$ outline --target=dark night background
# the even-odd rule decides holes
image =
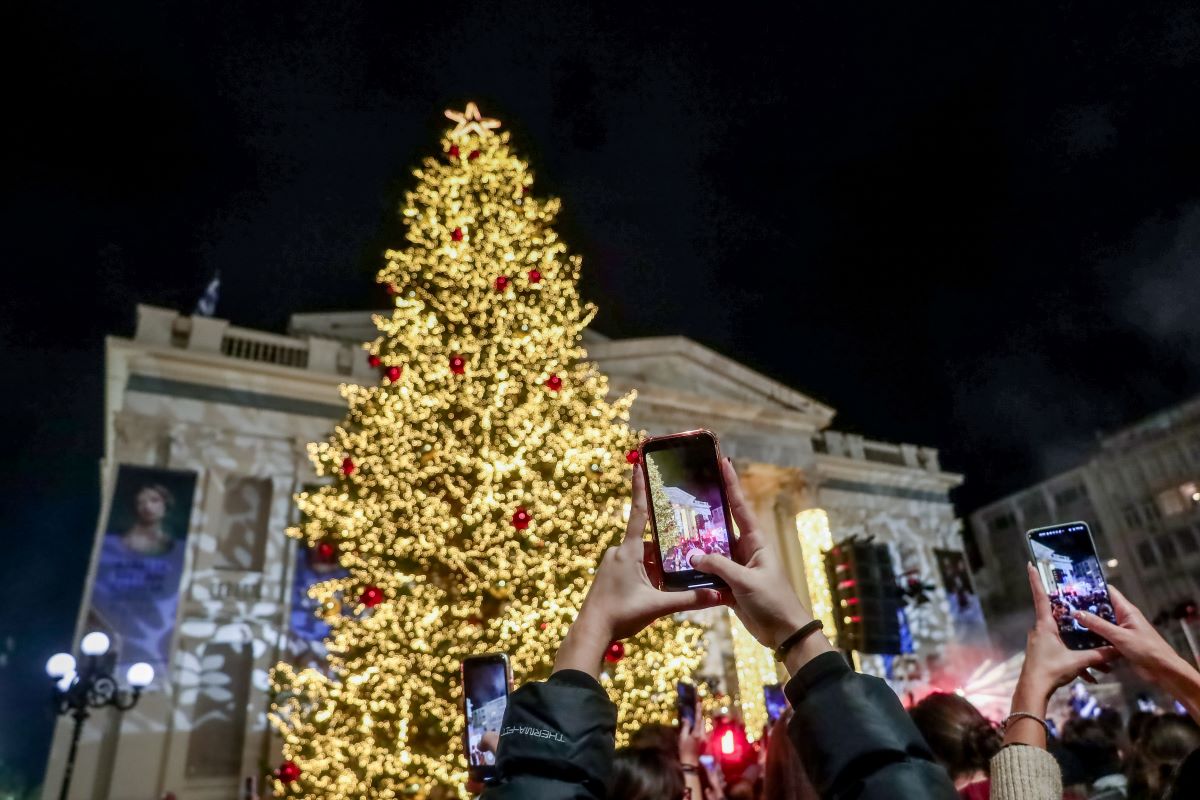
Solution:
[[[8,52],[3,259],[0,311],[7,455],[0,463],[5,534],[1,565],[0,759],[40,774],[50,725],[43,659],[69,642],[98,505],[104,335],[130,335],[137,301],[190,310],[215,269],[222,272],[219,316],[253,328],[281,330],[292,312],[380,306],[372,279],[385,247],[401,243],[396,210],[411,168],[436,149],[442,109],[473,99],[510,129],[536,169],[539,191],[562,195],[566,241],[586,259],[582,293],[602,307],[595,327],[614,336],[685,334],[836,407],[836,426],[882,439],[938,446],[946,466],[968,476],[956,497],[960,514],[1071,463],[1097,435],[1200,391],[1200,274],[1194,254],[1200,242],[1200,12],[1188,3],[926,3],[671,5],[487,3],[369,4],[364,2],[146,3],[24,3],[7,11]]]

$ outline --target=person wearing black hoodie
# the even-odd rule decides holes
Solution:
[[[634,471],[630,519],[623,543],[606,551],[588,594],[557,655],[553,673],[548,681],[526,684],[511,695],[503,723],[497,753],[498,783],[485,789],[482,800],[605,800],[610,787],[617,711],[598,682],[599,664],[610,642],[631,636],[663,615],[728,603],[757,641],[774,650],[792,677],[785,689],[794,711],[788,734],[820,796],[827,800],[958,799],[952,781],[934,759],[893,691],[880,679],[855,673],[813,622],[812,614],[798,598],[771,544],[760,532],[730,461],[724,458],[721,467],[740,535],[732,545],[732,559],[714,553],[696,557],[693,567],[720,576],[730,588],[724,595],[708,589],[663,593],[649,579],[657,567],[652,546],[642,540],[648,514],[641,470]]]

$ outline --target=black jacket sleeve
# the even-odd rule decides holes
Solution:
[[[598,682],[588,674],[572,669],[554,673],[547,682],[526,684],[512,694],[507,706],[500,734],[497,756],[498,783],[484,791],[482,800],[604,800],[612,768],[615,743],[616,709]]]
[[[959,800],[950,776],[933,761],[933,756],[893,691],[880,679],[853,672],[840,653],[832,652],[813,658],[787,684],[785,692],[795,711],[788,734],[800,755],[809,776],[823,800],[893,800],[898,797],[925,800]]]

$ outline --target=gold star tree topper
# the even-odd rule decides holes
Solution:
[[[456,123],[456,127],[450,134],[450,138],[460,138],[473,132],[481,136],[496,128],[500,127],[501,123],[497,119],[482,118],[475,102],[468,102],[463,112],[448,110],[444,112],[446,117]]]

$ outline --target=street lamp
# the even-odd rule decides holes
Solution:
[[[126,680],[130,688],[121,688],[113,674],[116,664],[116,654],[110,650],[110,638],[102,632],[89,632],[80,642],[81,659],[78,663],[70,653],[56,653],[47,661],[46,672],[54,683],[54,699],[56,712],[60,715],[70,714],[74,720],[73,732],[59,800],[67,800],[76,755],[83,724],[90,714],[90,709],[112,706],[122,712],[133,708],[140,698],[142,690],[152,683],[154,676],[153,666],[142,661],[131,665],[126,672]]]

